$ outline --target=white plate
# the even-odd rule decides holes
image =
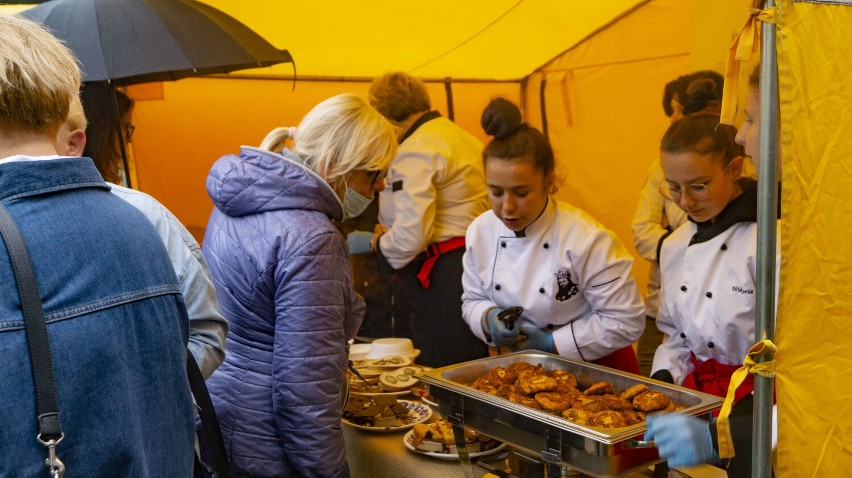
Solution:
[[[408,415],[409,423],[400,426],[392,427],[374,427],[355,424],[350,422],[344,418],[342,419],[343,423],[356,428],[368,431],[381,433],[401,431],[411,428],[416,424],[424,422],[432,416],[432,410],[424,404],[407,400],[399,400],[397,401],[410,410]]]
[[[413,446],[414,430],[409,430],[402,439],[406,448],[416,453],[435,458],[445,460],[459,460],[459,455],[457,454],[420,451]],[[494,448],[484,451],[469,454],[469,458],[475,458],[492,455],[499,452],[505,448],[507,444],[502,442]]]
[[[427,396],[421,396],[420,398],[422,402],[426,403],[426,404],[436,408],[440,405],[436,402],[428,399]]]

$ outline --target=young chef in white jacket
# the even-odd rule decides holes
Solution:
[[[471,333],[460,316],[462,263],[465,231],[472,220],[488,208],[481,158],[482,143],[468,132],[431,109],[431,102],[423,81],[402,72],[394,72],[376,78],[370,86],[370,102],[378,111],[401,129],[400,145],[387,173],[387,187],[379,194],[379,222],[374,233],[352,233],[347,237],[351,253],[371,251],[379,256],[380,262],[399,272],[403,289],[412,306],[410,329],[415,347],[423,351],[417,359],[418,364],[436,367],[487,357],[489,349]],[[358,247],[358,242],[370,245]]]
[[[720,124],[717,110],[697,113],[671,125],[661,141],[662,163],[666,180],[659,191],[676,202],[689,215],[689,220],[664,241],[660,255],[662,272],[661,307],[657,322],[667,338],[655,355],[652,377],[725,397],[732,373],[740,367],[755,338],[755,310],[757,235],[757,192],[755,180],[741,177],[744,159],[743,142],[732,127]],[[661,456],[673,467],[720,462],[717,451],[716,426],[697,418],[679,414],[648,416],[646,439],[655,441]],[[752,375],[738,389],[730,421],[736,455],[726,466],[729,476],[751,476]],[[748,109],[755,115],[756,107],[750,100]]]
[[[631,274],[632,258],[614,234],[584,212],[570,205],[556,201],[552,195],[555,189],[553,151],[542,133],[523,122],[517,105],[498,97],[483,112],[482,124],[486,132],[494,137],[483,153],[491,210],[478,217],[467,230],[463,282],[463,311],[465,319],[475,335],[491,345],[509,347],[513,350],[535,349],[638,373],[638,364],[631,344],[641,335],[644,325],[644,306]],[[499,319],[500,311],[512,306],[523,306],[523,314],[511,328]]]

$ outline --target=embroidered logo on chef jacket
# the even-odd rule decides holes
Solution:
[[[566,269],[557,271],[555,275],[556,277],[558,288],[555,298],[559,301],[565,301],[579,293],[578,285],[571,280],[571,275],[569,270]]]

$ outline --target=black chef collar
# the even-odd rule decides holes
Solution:
[[[418,118],[404,134],[399,140],[400,145],[404,141],[411,135],[421,126],[430,120],[435,119],[441,116],[440,112],[436,111],[430,111],[425,113]]]
[[[734,225],[743,222],[757,222],[757,182],[751,178],[739,178],[738,183],[743,192],[729,203],[716,217],[714,221],[695,222],[688,216],[688,220],[696,223],[697,231],[691,239],[689,245],[706,242],[716,237]]]

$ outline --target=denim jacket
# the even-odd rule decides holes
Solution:
[[[104,476],[162,477],[188,477],[192,475],[194,417],[185,368],[188,321],[186,311],[167,253],[155,229],[137,209],[111,194],[89,158],[63,158],[40,161],[0,163],[0,200],[14,218],[27,245],[42,299],[52,355],[64,439],[56,450],[66,467],[66,478]],[[0,252],[0,335],[0,388],[3,392],[3,411],[0,415],[0,477],[47,476],[47,450],[37,442],[34,387],[19,297],[7,253]]]

